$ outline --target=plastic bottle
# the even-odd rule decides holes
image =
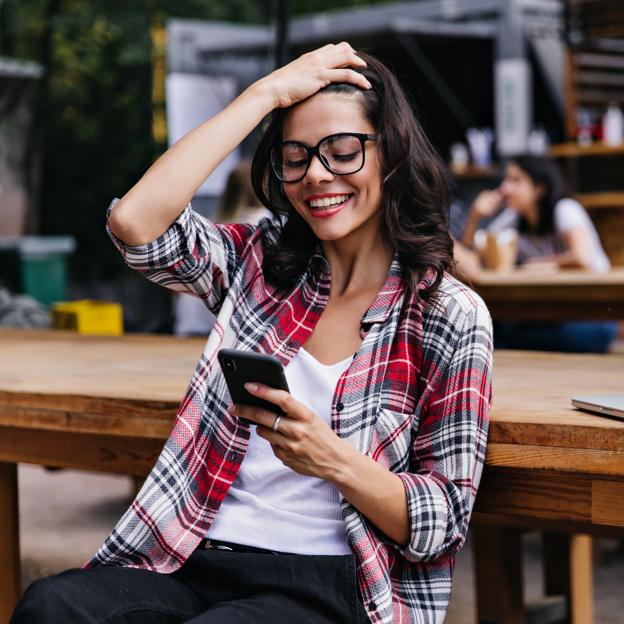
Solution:
[[[591,144],[593,139],[592,130],[592,125],[590,112],[586,109],[579,109],[577,113],[577,143],[582,146],[587,146]]]
[[[549,138],[547,133],[543,127],[539,125],[535,125],[529,134],[527,140],[527,151],[531,154],[537,156],[544,156],[547,154],[550,144]]]
[[[451,170],[455,173],[464,173],[468,167],[469,161],[469,154],[468,149],[464,143],[453,143],[450,148],[450,164]]]
[[[611,102],[608,106],[607,110],[603,116],[602,122],[603,136],[603,141],[606,145],[613,146],[621,145],[624,141],[624,117],[622,111],[617,103]]]

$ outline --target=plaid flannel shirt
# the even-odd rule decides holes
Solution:
[[[443,620],[450,595],[454,556],[463,545],[484,459],[491,392],[490,378],[492,358],[491,322],[484,303],[472,290],[446,274],[435,306],[405,292],[400,262],[395,256],[381,291],[361,320],[362,343],[348,370],[339,378],[331,408],[332,427],[336,434],[399,476],[405,487],[411,531],[410,541],[404,548],[392,541],[346,500],[340,502],[349,542],[357,561],[357,578],[371,623],[437,623]],[[201,297],[218,316],[193,375],[169,437],[153,469],[133,503],[86,567],[105,565],[129,566],[169,573],[179,569],[205,535],[245,456],[250,428],[225,410],[231,401],[215,355],[223,347],[274,354],[286,365],[310,336],[329,299],[331,279],[329,264],[319,250],[290,293],[279,293],[264,280],[262,236],[277,240],[279,224],[267,218],[258,225],[214,225],[188,207],[162,236],[148,244],[131,248],[110,234],[127,264],[158,284]]]

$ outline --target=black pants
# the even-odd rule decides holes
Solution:
[[[359,597],[353,556],[315,556],[215,550],[197,550],[179,570],[170,575],[130,568],[103,566],[89,570],[73,569],[35,582],[27,588],[13,615],[10,624],[165,624],[186,622],[194,624],[330,624],[370,624]]]

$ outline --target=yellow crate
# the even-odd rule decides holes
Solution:
[[[56,329],[74,330],[81,334],[98,335],[122,335],[124,331],[122,306],[117,303],[89,300],[79,300],[68,302],[60,302],[52,305],[52,326]]]

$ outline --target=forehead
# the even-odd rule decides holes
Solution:
[[[519,178],[523,179],[530,180],[530,176],[525,172],[516,164],[512,162],[507,165],[506,170],[506,176],[509,177]]]
[[[343,132],[356,132],[369,133],[375,131],[363,113],[360,94],[352,94],[319,93],[298,104],[288,111],[285,117],[283,127],[283,140],[293,140],[300,141],[309,145],[315,145],[319,140],[328,135]]]

